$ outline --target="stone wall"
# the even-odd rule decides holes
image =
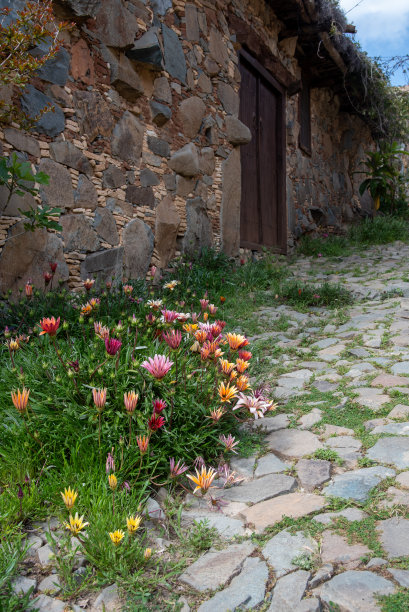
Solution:
[[[40,231],[23,235],[18,210],[32,204],[32,197],[14,198],[4,210],[4,193],[0,192],[0,290],[20,287],[28,277],[41,286],[43,269],[51,259],[58,261],[58,275],[72,290],[81,286],[81,280],[89,276],[104,280],[143,277],[151,264],[164,268],[175,255],[214,244],[234,256],[239,249],[240,145],[249,141],[249,131],[238,119],[240,77],[237,52],[239,47],[229,16],[245,21],[267,52],[266,63],[298,78],[301,72],[294,57],[295,41],[278,39],[282,25],[264,0],[245,1],[171,0],[61,0],[55,3],[56,17],[74,20],[77,27],[63,36],[61,49],[27,88],[20,102],[23,109],[33,117],[49,102],[55,111],[44,114],[31,134],[22,132],[17,124],[0,129],[0,142],[6,155],[13,150],[50,176],[50,185],[42,187],[37,200],[64,209],[61,217],[62,233]],[[287,100],[289,240],[314,227],[315,222],[335,223],[343,216],[347,218],[356,187],[351,173],[368,137],[359,120],[339,112],[330,91],[318,90],[313,92],[313,152],[310,159],[298,149],[297,95]],[[3,0],[3,4],[21,6],[21,0]]]

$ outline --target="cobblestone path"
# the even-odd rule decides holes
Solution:
[[[229,503],[216,512],[210,511],[204,503],[193,499],[184,512],[184,521],[206,518],[221,534],[224,543],[205,553],[178,578],[191,609],[200,612],[224,612],[242,609],[267,610],[271,612],[334,610],[345,612],[369,612],[382,609],[381,597],[404,592],[409,583],[409,247],[399,244],[369,249],[362,254],[333,259],[298,258],[291,268],[296,277],[309,282],[339,282],[354,293],[355,301],[346,313],[317,310],[306,315],[281,306],[264,307],[259,313],[267,332],[250,340],[283,349],[279,357],[270,359],[272,373],[265,375],[275,392],[279,405],[274,415],[261,421],[265,431],[265,447],[257,457],[235,459],[231,465],[244,480],[240,485],[213,493]],[[287,332],[268,331],[282,314],[289,318]],[[404,603],[393,610],[408,610],[409,603]]]

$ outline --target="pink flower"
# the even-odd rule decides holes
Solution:
[[[109,452],[107,457],[106,464],[106,472],[108,475],[111,471],[114,472],[115,472],[115,464],[113,455]]]
[[[116,353],[120,350],[122,343],[120,340],[113,338],[105,338],[105,345],[107,353],[112,356],[116,355]]]
[[[153,402],[153,409],[155,414],[160,414],[166,407],[166,402],[162,399],[155,399]]]
[[[172,478],[176,478],[179,476],[181,476],[184,472],[188,470],[188,466],[187,466],[180,460],[178,460],[176,464],[174,458],[170,458],[170,477]]]
[[[209,300],[205,299],[200,299],[200,302],[201,308],[203,311],[206,310],[209,304]]]
[[[215,315],[218,309],[214,304],[209,304],[209,312],[211,315]]]
[[[169,323],[171,323],[177,319],[179,315],[179,313],[175,311],[171,310],[166,310],[166,309],[161,311],[162,313],[164,322]]]
[[[322,253],[318,253],[318,257],[322,257]]]
[[[155,354],[154,358],[149,357],[147,361],[144,361],[140,366],[144,368],[149,371],[148,372],[158,380],[163,379],[173,365],[173,362],[169,360],[167,356]]]
[[[168,345],[171,349],[175,350],[179,348],[182,339],[182,335],[180,331],[178,330],[176,331],[172,329],[171,331],[162,334],[163,339]]]
[[[148,422],[148,426],[151,431],[156,431],[161,428],[165,424],[165,420],[164,417],[162,417],[156,414],[153,414],[149,420]]]
[[[226,451],[232,451],[232,452],[237,454],[237,451],[233,448],[238,445],[239,442],[234,440],[236,439],[230,434],[226,437],[225,435],[220,435],[219,439],[221,443],[225,446]]]

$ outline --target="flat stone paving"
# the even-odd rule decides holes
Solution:
[[[198,592],[200,604],[192,604],[191,610],[226,612],[237,609],[267,610],[273,612],[312,612],[331,609],[352,612],[381,611],[379,597],[394,594],[400,588],[409,588],[409,571],[395,565],[397,558],[409,555],[409,401],[409,296],[406,276],[409,272],[409,247],[400,243],[367,249],[365,253],[330,259],[299,258],[291,267],[294,276],[309,283],[338,282],[355,293],[355,302],[349,309],[347,318],[337,318],[334,312],[317,308],[302,314],[281,305],[262,308],[261,319],[264,325],[273,324],[284,313],[290,324],[287,331],[274,334],[274,339],[285,353],[271,360],[272,368],[279,367],[279,375],[266,376],[278,403],[277,413],[256,422],[265,429],[266,451],[249,459],[234,458],[232,467],[242,479],[239,485],[211,493],[229,504],[218,509],[217,516],[234,519],[233,532],[262,534],[266,528],[273,528],[286,517],[301,519],[303,528],[310,521],[322,529],[315,539],[304,529],[293,531],[283,528],[259,545],[235,543],[235,537],[221,539],[223,550],[205,553],[183,573],[180,579]],[[378,511],[371,529],[383,552],[381,559],[363,539],[351,539],[339,529],[340,525],[354,525],[358,534],[360,522],[368,520]],[[294,415],[294,399],[299,400],[303,411]],[[329,400],[336,407],[326,416]],[[316,402],[310,399],[318,392],[324,394]],[[223,520],[211,522],[222,531]],[[376,498],[375,493],[380,486],[386,492]],[[352,410],[363,419],[349,419]],[[204,512],[198,509],[187,512],[192,516]],[[334,498],[338,504],[336,510],[329,505]],[[327,454],[336,453],[336,462]]]

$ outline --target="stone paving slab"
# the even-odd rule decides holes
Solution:
[[[374,446],[368,449],[366,456],[370,459],[383,463],[391,465],[401,470],[409,468],[409,438],[405,437],[391,437],[389,438],[382,438],[378,440]]]
[[[298,570],[279,579],[274,588],[271,604],[267,612],[293,612],[295,606],[299,605],[306,591],[308,582],[310,576],[310,572],[303,570]]]
[[[293,477],[282,474],[270,474],[248,482],[244,483],[240,485],[214,492],[214,497],[223,499],[228,501],[232,501],[258,503],[283,494],[289,493],[297,488],[297,482]]]
[[[363,502],[368,499],[370,491],[376,486],[385,478],[396,475],[393,469],[380,466],[375,466],[368,468],[364,468],[338,475],[333,478],[333,482],[329,484],[323,492],[328,496],[338,497],[345,499],[352,499],[356,501]]]
[[[326,503],[325,498],[319,495],[297,492],[286,495],[282,495],[255,505],[239,513],[247,524],[257,532],[264,530],[268,526],[273,525],[281,520],[286,516],[293,518],[299,518],[320,510],[325,507]]]
[[[376,596],[393,594],[396,588],[392,582],[369,571],[362,571],[350,570],[336,576],[322,586],[320,593],[321,600],[327,605],[331,603],[339,607],[338,609],[344,612],[375,612],[381,609],[376,599]]]
[[[294,429],[271,433],[265,440],[269,448],[273,451],[284,457],[292,458],[290,457],[300,458],[307,454],[311,454],[323,446],[316,435],[308,431],[302,431]]]
[[[290,534],[288,530],[283,530],[270,539],[262,549],[262,553],[264,557],[273,569],[275,578],[279,578],[297,569],[297,565],[294,562],[298,557],[303,556],[311,559],[318,549],[316,541],[307,535],[300,531],[294,534]]]

